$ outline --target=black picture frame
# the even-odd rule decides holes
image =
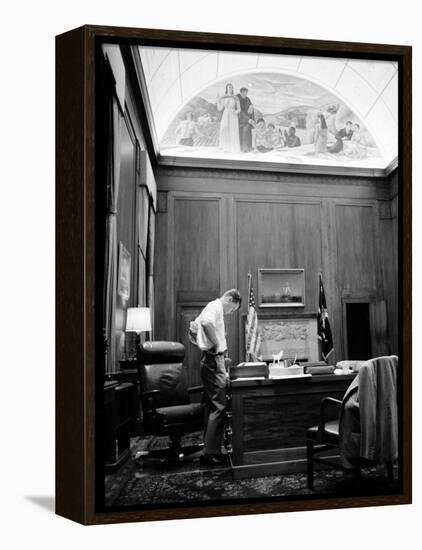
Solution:
[[[411,203],[412,187],[411,130],[412,50],[409,46],[339,42],[312,40],[96,26],[87,25],[56,36],[56,213],[56,282],[57,294],[56,317],[56,513],[84,524],[95,524],[218,516],[400,504],[410,503],[412,492],[412,425],[411,316],[411,232],[412,218]],[[400,415],[402,453],[400,459],[402,489],[399,494],[361,497],[274,499],[263,502],[244,502],[136,509],[104,512],[98,505],[102,497],[101,475],[98,474],[96,456],[101,448],[100,413],[99,399],[103,383],[96,374],[104,343],[97,307],[102,301],[101,286],[97,276],[103,257],[101,239],[104,230],[98,222],[98,213],[105,209],[105,198],[96,192],[97,161],[104,152],[96,141],[96,92],[102,83],[98,81],[98,49],[103,42],[120,44],[124,49],[137,42],[160,46],[241,51],[253,51],[396,60],[399,65],[399,180],[400,184],[399,217],[399,288],[401,329],[400,354],[402,371],[399,388],[401,400]],[[146,135],[148,152],[153,153],[153,144]]]

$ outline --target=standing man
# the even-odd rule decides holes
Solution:
[[[254,111],[252,103],[250,99],[247,95],[249,90],[245,87],[242,87],[237,95],[240,104],[239,123],[239,130],[240,148],[242,152],[249,152],[252,148],[252,127],[249,121],[254,119]]]
[[[225,461],[226,457],[222,454],[226,416],[226,391],[227,375],[225,365],[225,356],[227,352],[227,346],[224,321],[224,316],[233,313],[239,309],[241,302],[241,297],[239,291],[235,289],[227,290],[221,297],[207,304],[195,321],[200,324],[210,345],[209,349],[203,352],[200,364],[201,368],[201,376],[204,388],[205,425],[204,438],[204,453],[201,458],[201,464],[214,465]]]

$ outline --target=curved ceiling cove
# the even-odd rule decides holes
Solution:
[[[140,47],[139,51],[148,98],[151,123],[160,156],[195,159],[225,159],[239,161],[330,166],[343,166],[384,169],[397,159],[398,143],[398,68],[396,63],[388,61],[359,60],[280,55],[271,55],[163,48]]]

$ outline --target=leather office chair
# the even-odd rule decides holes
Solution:
[[[373,359],[364,363],[347,390],[342,401],[329,397],[322,399],[320,409],[320,419],[318,424],[307,429],[306,435],[307,449],[307,473],[308,487],[313,490],[314,474],[314,461],[338,468],[341,467],[352,472],[356,479],[359,479],[361,468],[369,465],[385,463],[389,482],[394,483],[393,461],[398,457],[397,380],[397,370],[398,358],[394,356]],[[340,450],[341,463],[316,455],[336,447]],[[335,418],[328,420],[328,408],[335,409]]]
[[[203,407],[201,403],[191,403],[190,395],[203,391],[203,386],[188,388],[186,382],[186,368],[183,363],[186,348],[179,342],[155,341],[146,343],[138,347],[137,354],[137,365],[141,391],[140,396],[143,415],[143,430],[145,435],[168,436],[170,440],[170,445],[168,449],[148,451],[147,455],[176,460],[182,460],[185,455],[195,452],[202,448],[203,444],[187,446],[182,448],[181,439],[183,435],[203,429]],[[146,453],[138,453],[136,457],[139,461]]]

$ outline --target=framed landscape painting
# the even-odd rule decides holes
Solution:
[[[305,278],[303,269],[282,269],[272,268],[268,269],[260,268],[258,272],[259,298],[259,305],[262,307],[301,307],[305,306]]]
[[[57,513],[84,524],[142,521],[410,503],[411,491],[411,47],[402,46],[96,26],[87,25],[56,37],[57,191],[56,493]],[[393,430],[374,456],[360,450],[352,467],[340,426],[346,410],[369,376],[383,388],[375,417],[391,416]],[[224,346],[205,328],[211,311],[218,311]],[[219,424],[219,452],[204,452],[213,422]],[[219,386],[219,398],[212,397],[206,371]],[[230,367],[236,365],[248,375],[230,378]],[[215,346],[201,346],[201,329]],[[382,421],[373,434],[389,424]]]

